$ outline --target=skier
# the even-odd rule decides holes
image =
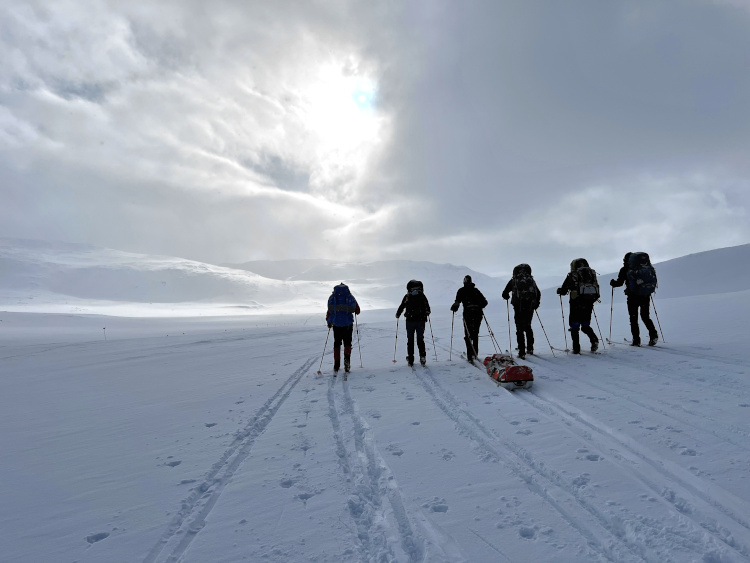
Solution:
[[[416,332],[419,359],[422,366],[426,365],[426,353],[424,337],[425,325],[430,314],[430,306],[428,300],[424,294],[423,285],[421,281],[411,280],[407,284],[407,293],[404,297],[396,313],[396,318],[400,318],[401,314],[405,311],[407,338],[407,355],[406,359],[409,366],[413,366],[414,362],[414,336]]]
[[[533,312],[540,306],[541,292],[538,288],[531,274],[531,267],[527,264],[519,264],[513,270],[513,274],[502,293],[502,298],[506,300],[510,299],[511,304],[514,308],[514,319],[515,323],[518,349],[518,356],[523,359],[527,353],[532,356],[534,352],[534,336],[532,328]]]
[[[583,257],[571,261],[571,269],[561,287],[557,289],[557,294],[562,295],[570,294],[569,305],[570,309],[569,318],[569,324],[573,346],[572,350],[573,354],[580,354],[579,330],[589,337],[591,346],[591,352],[597,352],[599,344],[599,340],[590,325],[594,304],[599,298],[599,288],[595,271],[589,267],[588,263]]]
[[[328,309],[326,320],[329,329],[333,327],[334,339],[333,349],[334,361],[334,376],[336,376],[340,368],[340,348],[343,341],[344,347],[344,369],[347,374],[350,370],[350,360],[352,345],[354,314],[360,315],[360,308],[356,300],[352,295],[347,285],[342,282],[333,288],[333,292],[328,301]]]
[[[470,275],[465,275],[463,282],[464,286],[458,289],[456,296],[455,301],[451,308],[454,313],[458,311],[459,305],[463,304],[463,314],[465,338],[467,353],[467,360],[471,363],[478,354],[479,332],[483,315],[483,309],[487,306],[488,302],[481,292],[473,283]]]
[[[643,253],[633,253],[629,252],[624,255],[623,265],[618,274],[618,278],[610,280],[610,285],[615,288],[627,284],[624,291],[627,298],[627,302],[632,338],[631,346],[640,346],[640,331],[638,319],[640,308],[640,315],[649,333],[649,346],[654,346],[658,341],[658,333],[653,322],[650,318],[650,302],[651,294],[656,290],[656,274],[647,254]]]

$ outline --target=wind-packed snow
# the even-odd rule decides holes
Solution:
[[[406,367],[403,318],[397,342],[394,310],[365,308],[359,318],[350,380],[331,377],[331,340],[317,375],[327,334],[322,309],[314,314],[152,318],[114,316],[13,311],[0,313],[0,498],[0,560],[8,562],[67,561],[87,562],[382,561],[692,561],[710,563],[750,560],[750,350],[747,345],[750,288],[731,292],[707,279],[703,295],[654,299],[666,341],[653,348],[631,348],[622,340],[629,335],[622,289],[615,294],[612,344],[597,355],[553,355],[536,319],[536,357],[528,358],[536,379],[532,391],[509,392],[496,386],[483,371],[459,358],[463,337],[446,306],[433,307],[427,369]],[[499,288],[485,293],[491,301],[486,318],[501,346],[508,347],[507,312]],[[554,301],[539,312],[554,347],[565,347],[561,314]],[[323,303],[331,288],[321,283],[299,299]],[[596,307],[602,333],[609,336],[609,301]],[[486,327],[482,331],[480,356],[494,352]],[[673,275],[690,280],[690,267]],[[52,264],[41,257],[38,267],[48,271]]]

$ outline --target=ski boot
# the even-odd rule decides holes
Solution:
[[[420,364],[423,366],[427,365],[426,364],[426,356],[420,356]]]
[[[599,345],[599,340],[597,339],[598,340],[593,340],[591,343],[591,352],[593,353],[597,352]]]
[[[408,367],[413,367],[414,363],[414,357],[412,356],[407,356],[406,358],[407,364],[410,366]]]
[[[344,358],[344,369],[346,373],[349,373],[350,371],[350,355],[345,355]]]
[[[633,338],[630,345],[634,347],[640,347],[641,344],[640,339],[640,338]]]
[[[658,335],[654,335],[653,337],[652,335],[648,343],[649,346],[654,346],[657,344],[658,340]]]
[[[528,348],[525,354],[533,356],[534,355],[534,351],[533,347],[528,347]]]

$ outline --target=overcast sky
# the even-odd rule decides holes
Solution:
[[[559,0],[249,1],[175,1],[5,0],[0,4],[0,236],[81,242],[138,252],[173,255],[216,263],[260,259],[315,258],[366,261],[396,258],[462,264],[489,274],[503,274],[525,261],[540,275],[564,274],[572,258],[585,257],[600,272],[615,270],[626,250],[645,250],[655,261],[750,241],[750,3],[744,0],[600,1]]]

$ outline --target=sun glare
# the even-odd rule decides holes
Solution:
[[[377,119],[374,106],[376,95],[376,87],[372,81],[358,76],[346,76],[339,67],[329,67],[321,70],[317,83],[310,89],[309,125],[319,134],[326,144],[343,146],[370,141],[377,133]]]
[[[308,130],[316,140],[316,150],[320,172],[313,177],[321,186],[337,182],[334,171],[361,171],[370,156],[383,139],[384,117],[376,110],[377,88],[374,81],[362,76],[345,73],[342,65],[329,65],[320,68],[306,94],[306,109],[305,122]]]

